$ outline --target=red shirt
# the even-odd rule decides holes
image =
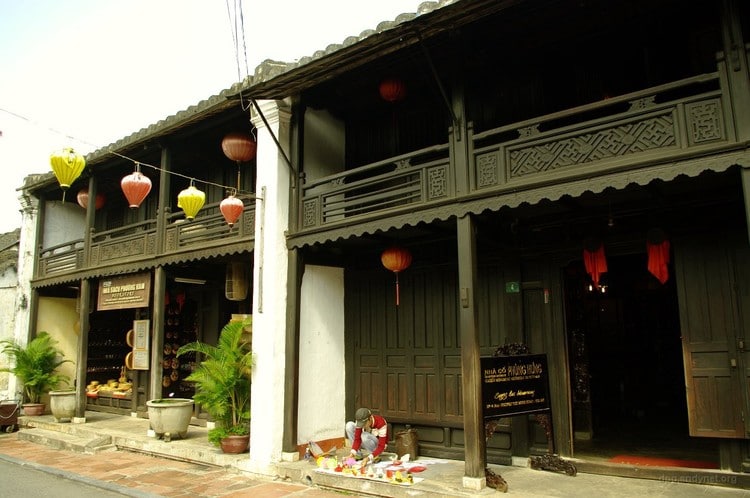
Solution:
[[[388,430],[386,421],[381,415],[372,415],[373,420],[373,424],[368,430],[378,438],[378,444],[376,448],[372,453],[372,457],[376,457],[384,451],[388,440]],[[352,443],[352,449],[356,451],[361,447],[361,436],[364,428],[356,428],[354,434],[354,439]]]

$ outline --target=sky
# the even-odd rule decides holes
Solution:
[[[104,147],[218,93],[252,73],[263,60],[270,59],[291,62],[377,26],[381,21],[392,21],[403,12],[415,13],[422,0],[242,0],[0,0],[0,214],[0,234],[22,226],[18,190],[27,175],[50,172],[49,154],[69,146],[83,154]],[[241,2],[242,16],[235,14]]]

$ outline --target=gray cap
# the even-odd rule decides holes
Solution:
[[[367,408],[360,408],[355,412],[356,427],[360,428],[363,427],[371,415],[371,411]]]

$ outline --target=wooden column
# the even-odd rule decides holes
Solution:
[[[458,266],[459,298],[459,322],[461,346],[462,380],[465,445],[465,475],[470,478],[484,479],[486,463],[484,427],[482,415],[480,355],[477,313],[475,300],[477,271],[475,222],[471,215],[465,215],[457,220]]]
[[[149,390],[147,394],[147,399],[157,399],[162,397],[162,386],[161,382],[163,373],[163,368],[161,358],[161,354],[164,347],[164,297],[166,290],[166,273],[163,266],[159,266],[154,269],[153,308],[151,328],[150,375]]]
[[[80,280],[79,301],[79,327],[76,362],[76,377],[77,381],[76,390],[76,405],[75,422],[85,422],[85,412],[87,399],[85,395],[85,390],[87,375],[87,365],[89,334],[89,311],[91,304],[91,287],[89,278]],[[94,197],[90,197],[89,208],[94,204]]]
[[[282,452],[297,452],[297,440],[299,385],[299,360],[300,306],[302,280],[304,264],[303,259],[298,249],[292,249],[288,253],[287,298],[287,319],[285,357],[284,383],[287,387],[284,392],[284,418],[282,442]]]
[[[171,149],[166,146],[162,146],[161,152],[159,190],[156,226],[157,239],[156,243],[156,247],[157,254],[164,254],[166,243],[166,228],[168,224],[168,217],[171,213],[171,202],[169,198],[171,185],[170,181],[171,177],[170,173],[171,169]]]

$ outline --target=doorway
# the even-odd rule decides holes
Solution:
[[[608,272],[601,277],[600,288],[593,287],[581,261],[572,262],[565,269],[566,323],[568,333],[574,436],[574,455],[579,458],[593,458],[622,463],[624,456],[635,462],[640,458],[669,459],[709,466],[718,465],[719,453],[717,439],[689,437],[689,431],[677,294],[673,274],[663,285],[648,272],[646,253],[607,256]]]

